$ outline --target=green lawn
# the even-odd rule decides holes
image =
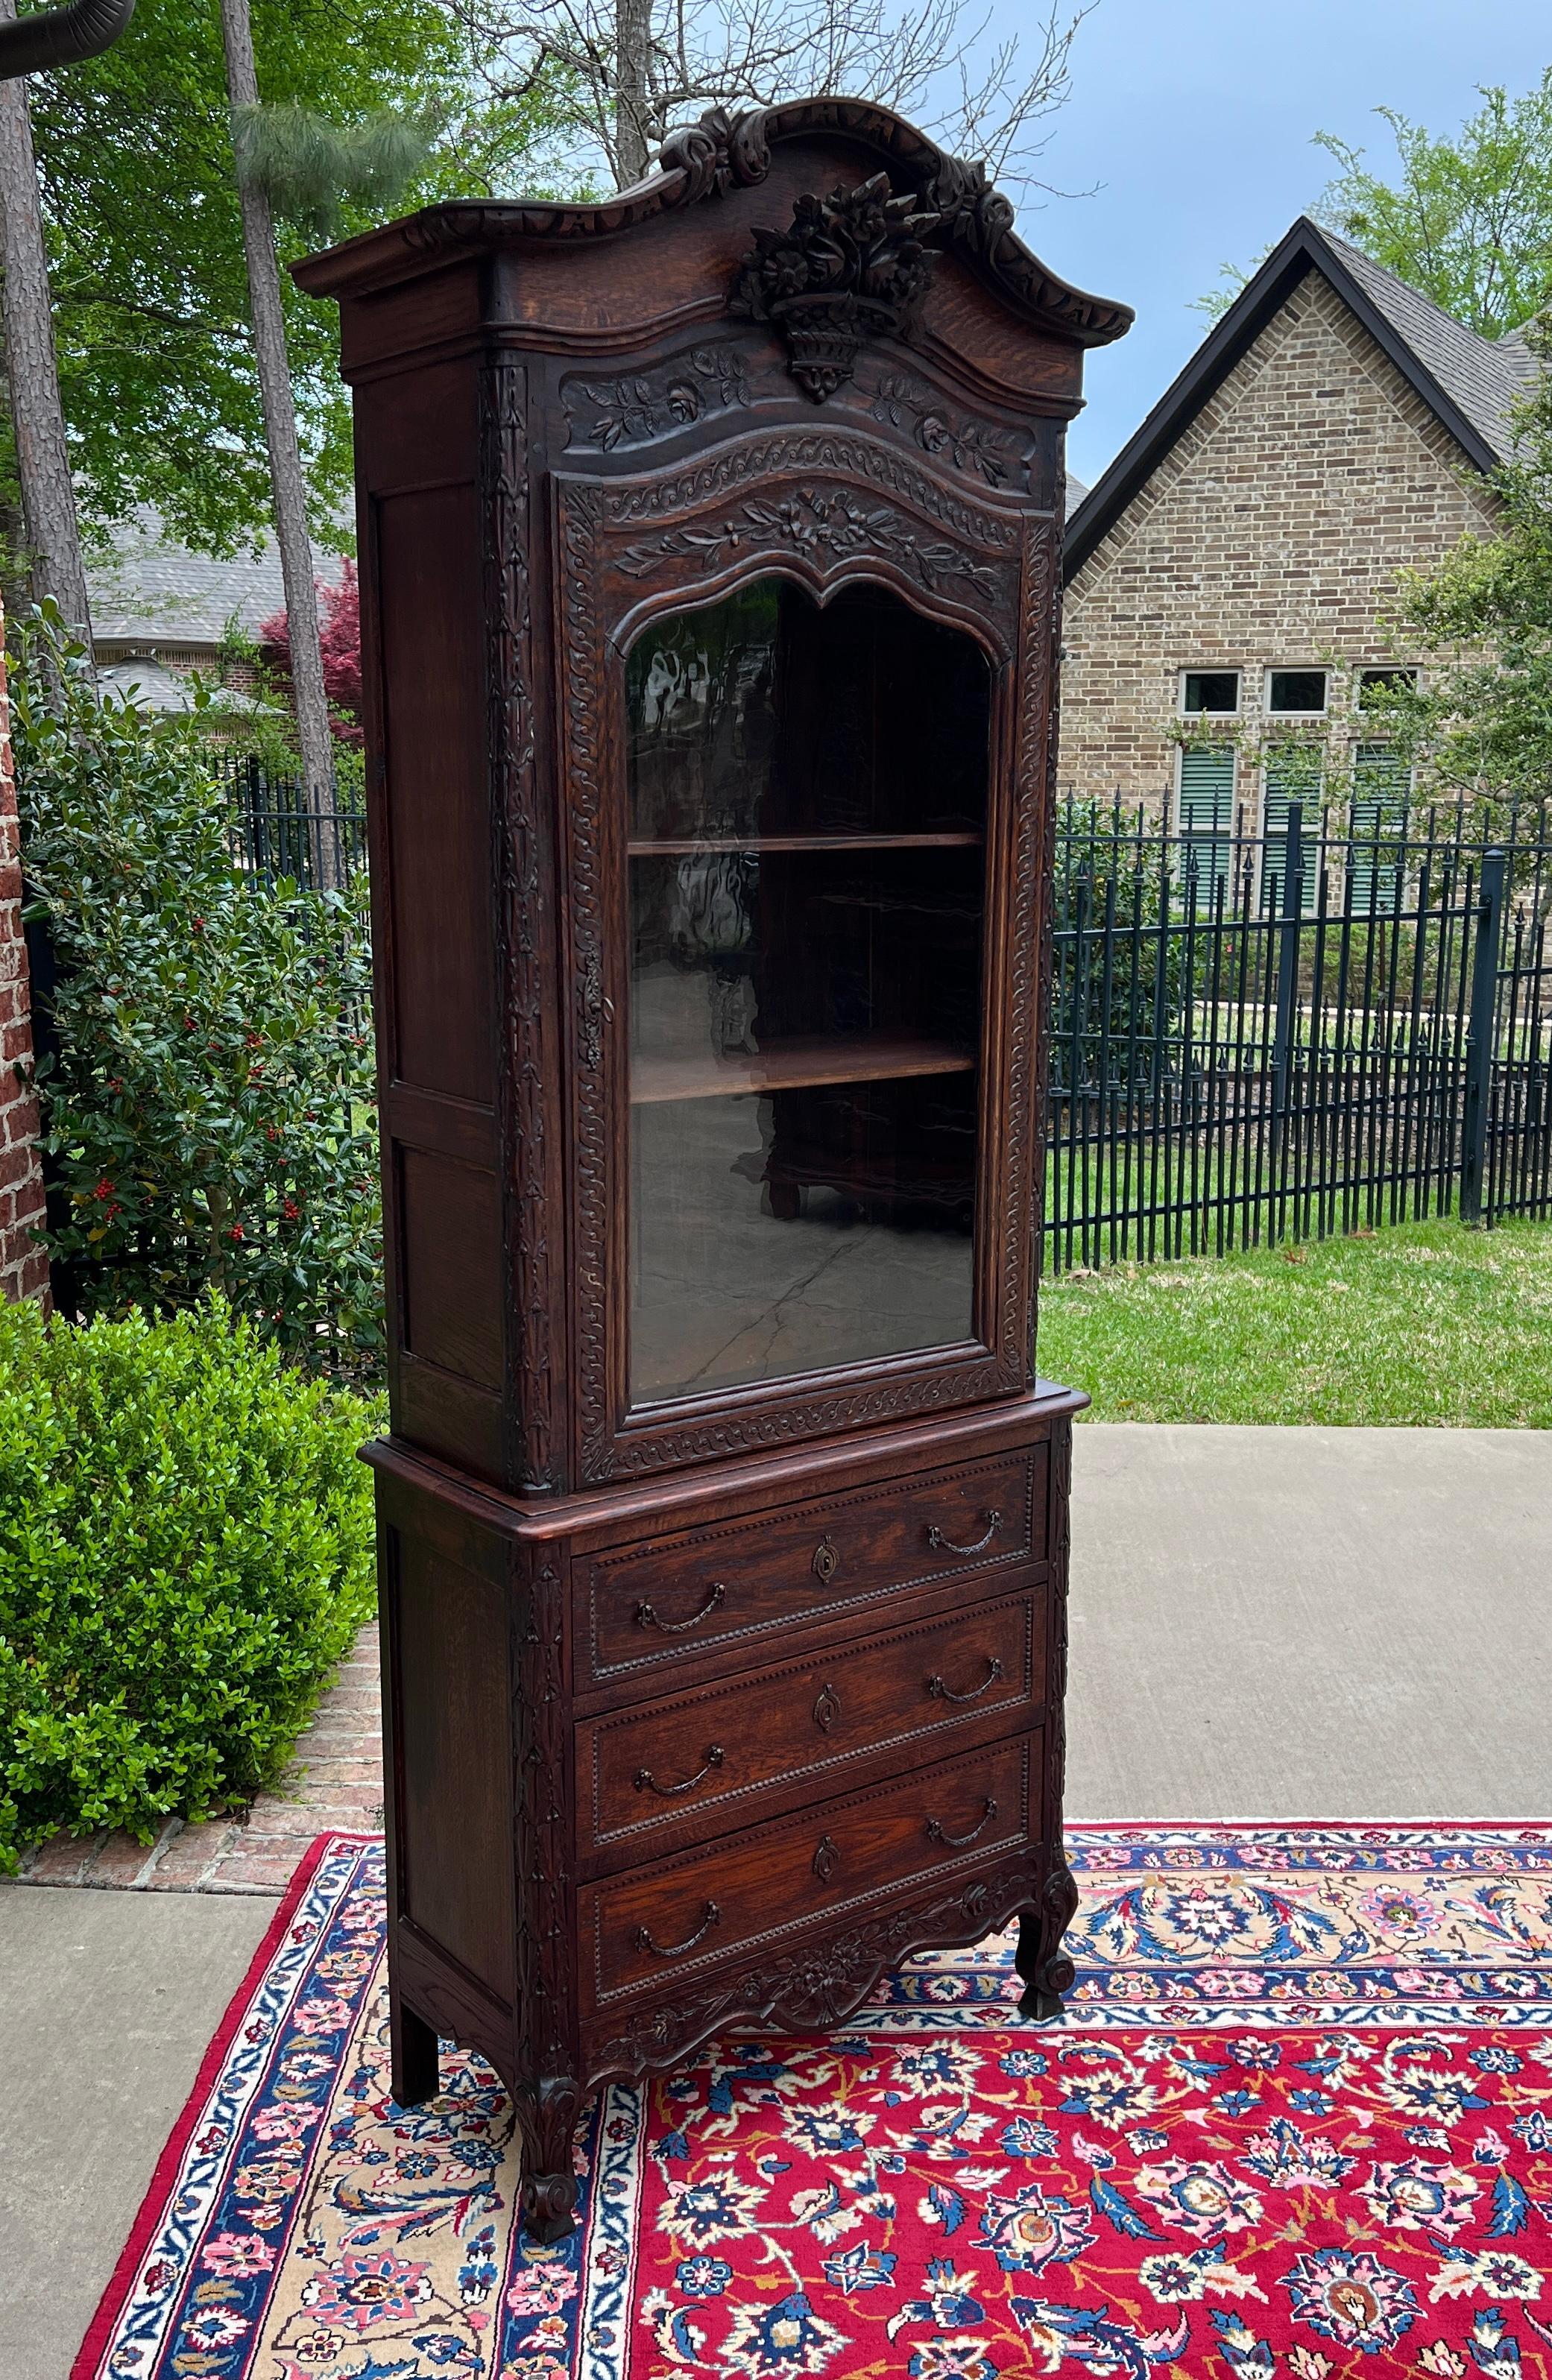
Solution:
[[[1065,1275],[1042,1285],[1038,1348],[1041,1374],[1088,1390],[1094,1419],[1170,1422],[1552,1427],[1552,1223],[1511,1222],[1484,1232],[1449,1221],[1409,1224],[1322,1243]]]

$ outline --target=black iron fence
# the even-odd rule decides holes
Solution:
[[[1215,809],[1064,801],[1058,815],[1043,1263],[1048,1270],[1207,1253],[1455,1212],[1487,1224],[1509,1214],[1552,1215],[1552,804],[1496,815],[1470,807],[1413,812],[1404,799],[1370,798],[1340,810],[1283,804],[1259,832]],[[251,756],[226,761],[233,856],[261,880],[337,884],[365,863],[365,814],[345,803],[321,813],[297,781],[273,776]]]
[[[1308,818],[1298,802],[1281,807],[1271,832],[1247,832],[1243,822],[1072,800],[1059,815],[1044,1266],[1051,1271],[1316,1236],[1458,1210],[1469,1221],[1552,1211],[1552,811],[1410,810],[1405,803],[1367,802]]]
[[[310,802],[302,781],[272,774],[256,755],[224,754],[217,760],[218,778],[230,794],[228,832],[234,856],[240,866],[267,883],[288,878],[311,890],[340,885],[366,863],[365,809],[336,798],[327,804]]]

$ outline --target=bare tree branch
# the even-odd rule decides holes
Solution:
[[[492,99],[510,101],[545,85],[568,164],[582,172],[602,161],[619,188],[639,179],[671,129],[710,106],[768,106],[811,93],[868,98],[914,118],[954,152],[983,160],[991,175],[1046,189],[1035,171],[1051,138],[1051,120],[1070,95],[1073,41],[1098,0],[1050,0],[1025,33],[990,40],[990,13],[967,19],[959,0],[442,0],[465,34],[474,68]]]

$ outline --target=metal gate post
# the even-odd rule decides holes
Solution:
[[[1301,802],[1291,800],[1288,807],[1279,943],[1279,967],[1272,1069],[1271,1170],[1277,1203],[1269,1236],[1280,1238],[1282,1215],[1280,1168],[1287,1117],[1296,1012],[1299,948],[1303,912],[1303,859]]]
[[[1492,1063],[1495,1043],[1498,963],[1505,904],[1507,861],[1501,848],[1485,854],[1479,881],[1470,1010],[1467,1028],[1460,1209],[1463,1222],[1480,1224],[1485,1219]]]

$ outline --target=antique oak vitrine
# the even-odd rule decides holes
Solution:
[[[485,2052],[515,2094],[529,2232],[553,2240],[572,2222],[574,2120],[599,2082],[669,2066],[730,2022],[810,2029],[843,2019],[893,1962],[1017,1921],[1025,2012],[1053,2015],[1073,1972],[1060,1947],[1074,1898],[1061,1838],[1070,1394],[1033,1373],[1063,425],[1078,407],[1083,350],[1124,330],[1127,312],[1068,288],[1027,253],[985,178],[879,107],[818,100],[685,130],[639,187],[599,205],[449,204],[364,236],[298,271],[307,289],[338,295],[356,415],[391,1347],[392,1435],[376,1447],[385,1658],[394,2089],[408,2104],[435,2092],[439,2032]]]

